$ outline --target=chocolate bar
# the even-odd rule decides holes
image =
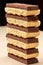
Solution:
[[[31,64],[38,63],[38,59],[36,58],[32,58],[27,60],[19,57],[9,53],[8,54],[9,57],[14,59],[27,65]]]
[[[18,26],[31,27],[36,27],[40,26],[40,22],[37,16],[29,16],[23,17],[25,16],[20,16],[8,14],[6,14],[6,18],[8,23],[11,24],[18,25]],[[23,23],[23,24],[22,25],[22,23]]]
[[[8,43],[11,44],[20,48],[27,49],[34,48],[38,46],[38,42],[39,43],[37,38],[25,38],[27,39],[19,37],[14,35],[8,34],[6,35]]]
[[[33,15],[38,15],[40,12],[40,10],[38,6],[37,5],[33,5],[27,4],[29,5],[25,4],[15,3],[10,3],[8,4],[7,4],[5,9],[6,13],[16,15],[28,16]]]
[[[35,37],[39,35],[39,29],[36,27],[31,27],[29,28],[28,26],[28,28],[20,26],[12,25],[13,24],[9,24],[8,23],[7,28],[8,33],[19,36],[20,37],[26,38],[31,37]]]

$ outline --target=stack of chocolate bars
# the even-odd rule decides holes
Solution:
[[[7,22],[7,36],[6,34],[8,43],[7,45],[8,49],[8,56],[14,59],[26,64],[26,65],[34,63],[37,63],[38,61],[39,60],[35,57],[37,57],[39,53],[37,48],[35,47],[37,47],[39,42],[38,43],[38,38],[35,38],[39,35],[39,31],[38,26],[40,26],[40,22],[37,15],[41,14],[40,13],[40,10],[37,5],[31,5],[16,3],[11,3],[7,4],[5,9]]]

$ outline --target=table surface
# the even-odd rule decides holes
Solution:
[[[22,63],[12,59],[7,56],[7,46],[6,33],[7,33],[6,29],[7,27],[6,26],[2,26],[1,28],[0,26],[0,65],[24,65],[26,64],[22,64]],[[39,60],[39,63],[33,65],[43,65],[43,32],[40,31],[39,40],[39,48],[38,46],[39,50],[39,58],[38,56]]]

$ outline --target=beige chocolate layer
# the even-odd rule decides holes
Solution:
[[[25,32],[20,30],[7,27],[7,32],[11,34],[16,35],[20,37],[27,38],[31,37],[35,37],[39,35],[39,32]]]
[[[26,43],[16,40],[9,38],[7,38],[8,43],[13,45],[16,46],[17,46],[24,49],[34,48],[38,46],[38,43]]]
[[[27,27],[36,27],[40,26],[40,21],[38,20],[34,22],[34,21],[29,22],[27,21],[17,19],[8,17],[7,20],[8,23],[11,24],[22,26]]]
[[[31,10],[29,11],[21,9],[16,8],[6,7],[5,10],[6,12],[10,14],[10,13],[14,15],[16,14],[19,15],[26,16],[35,15],[39,15],[40,14],[40,10]]]
[[[24,53],[14,49],[10,48],[8,48],[8,53],[10,53],[23,58],[25,59],[29,59],[32,58],[37,57],[39,53],[27,54]]]

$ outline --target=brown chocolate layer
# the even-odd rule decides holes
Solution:
[[[23,49],[13,45],[8,43],[7,46],[7,47],[17,50],[26,54],[29,54],[38,53],[38,49],[33,48],[31,49]]]
[[[25,16],[20,16],[16,15],[6,14],[6,19],[7,17],[12,18],[22,20],[29,22],[34,21],[32,22],[37,22],[37,20],[39,20],[37,16],[29,16],[23,17]]]
[[[9,34],[9,32],[6,36],[6,37],[17,40],[23,42],[27,44],[32,43],[38,43],[38,38],[26,38],[26,39],[21,37],[15,36],[17,35]]]
[[[15,3],[8,3],[7,2],[6,7],[16,8],[28,10],[35,10],[39,9],[38,5],[33,5],[27,4]]]
[[[36,27],[25,27],[16,25],[10,24],[8,22],[7,26],[10,28],[16,29],[27,32],[39,32],[39,29]]]
[[[9,57],[14,59],[27,65],[31,64],[38,63],[38,59],[36,58],[27,59],[27,60],[19,57],[9,53],[8,54]]]

